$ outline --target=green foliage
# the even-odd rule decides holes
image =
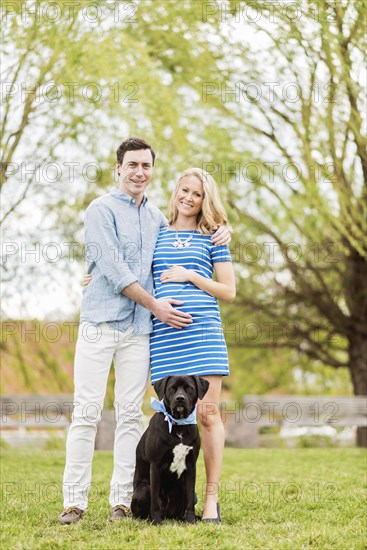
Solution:
[[[327,448],[338,446],[331,437],[324,435],[323,436],[319,435],[310,435],[306,436],[300,436],[296,438],[295,443],[296,448],[306,448],[325,447],[329,447]]]
[[[291,367],[292,363],[288,360],[290,354],[286,351],[276,351],[274,352],[269,349],[261,349],[229,346],[229,354],[231,375],[228,379],[224,379],[224,384],[229,386],[233,395],[237,399],[241,399],[244,394],[252,394],[256,395],[275,391],[278,393],[293,393],[295,388],[295,379]]]
[[[7,394],[50,393],[72,393],[73,389],[72,373],[74,350],[76,341],[70,330],[70,324],[64,323],[53,323],[50,331],[50,324],[37,321],[4,321],[0,326],[3,344],[2,357],[3,373],[1,379],[1,393]]]
[[[0,438],[0,449],[1,451],[10,450],[11,447],[10,447],[9,443],[2,438]]]
[[[45,441],[44,450],[47,451],[62,451],[65,449],[66,441],[65,437],[56,437],[54,436],[49,438]]]
[[[37,321],[4,321],[0,326],[2,345],[2,361],[3,373],[1,379],[0,393],[8,394],[49,393],[73,393],[73,366],[77,332],[71,323],[63,322],[57,323],[57,333],[54,327],[55,323],[50,324]],[[236,341],[239,334],[239,328],[225,322],[224,326],[229,353],[231,376],[223,378],[223,399],[241,400],[244,394],[282,393],[291,394],[325,394],[348,395],[353,393],[346,369],[335,372],[331,368],[318,364],[310,365],[306,359],[286,349],[275,350],[247,347],[247,343],[251,344],[252,333],[248,331],[248,340]],[[113,410],[115,372],[112,366],[109,376],[104,407]]]

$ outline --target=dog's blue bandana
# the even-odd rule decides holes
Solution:
[[[169,433],[171,433],[173,425],[184,425],[197,424],[196,417],[196,405],[192,412],[187,418],[177,419],[173,418],[173,416],[167,411],[165,406],[163,400],[159,401],[155,398],[151,396],[151,405],[154,410],[158,412],[162,412],[165,416],[164,420],[168,422]]]

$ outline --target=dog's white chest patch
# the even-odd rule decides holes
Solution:
[[[173,448],[173,460],[169,468],[172,473],[177,473],[178,479],[186,469],[186,458],[189,452],[194,447],[180,443]]]

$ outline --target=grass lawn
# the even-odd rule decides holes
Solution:
[[[106,521],[109,513],[108,494],[109,479],[112,469],[112,452],[95,452],[93,482],[88,510],[79,524],[68,526],[58,525],[57,518],[62,509],[61,482],[64,464],[64,451],[4,451],[2,455],[1,477],[2,499],[1,514],[2,518],[1,549],[146,549],[257,549],[295,549],[312,548],[359,549],[366,548],[366,453],[359,449],[254,449],[248,450],[226,449],[220,493],[223,522],[219,525],[198,523],[192,527],[168,520],[160,527],[151,526],[149,522],[127,519],[115,525]],[[197,490],[199,500],[196,511],[201,512],[204,471],[202,456],[199,456]]]

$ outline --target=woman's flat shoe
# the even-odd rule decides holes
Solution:
[[[221,521],[220,510],[220,506],[218,502],[217,505],[217,517],[213,518],[202,518],[202,522],[211,523],[220,523]]]

